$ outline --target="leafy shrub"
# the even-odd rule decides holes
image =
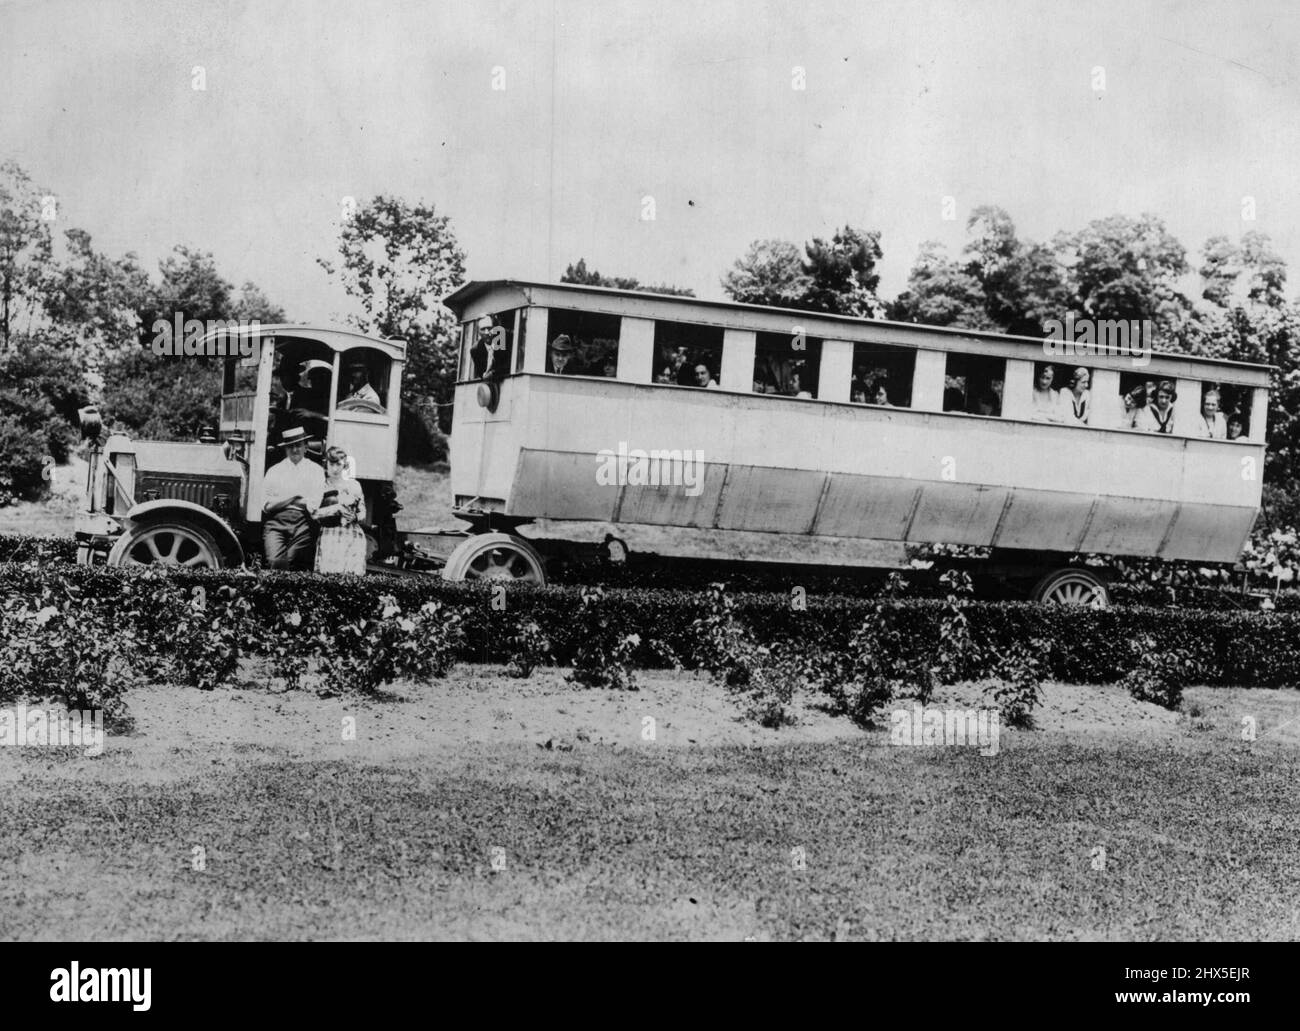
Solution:
[[[932,669],[933,677],[940,683],[953,683],[965,678],[979,663],[980,650],[972,637],[969,620],[963,609],[963,604],[974,593],[970,576],[963,571],[949,570],[941,576],[940,581],[948,590],[940,619],[937,660]],[[925,698],[919,698],[923,705],[928,702],[929,691]]]
[[[325,656],[325,668],[330,684],[342,690],[355,690],[367,694],[376,694],[380,687],[399,679],[426,680],[432,677],[444,677],[455,664],[457,653],[465,641],[462,616],[436,601],[427,601],[413,614],[405,613],[392,594],[379,597],[375,614],[370,618],[345,624],[334,637],[339,650]]]
[[[36,561],[44,565],[55,563],[73,563],[76,557],[76,541],[71,538],[9,534],[2,534],[0,538],[0,563]]]
[[[600,587],[583,590],[580,599],[580,607],[576,618],[582,643],[578,646],[569,680],[587,687],[637,690],[632,664],[633,654],[642,641],[636,633],[624,633],[610,616],[609,610],[604,606],[605,593]]]
[[[1182,700],[1183,688],[1195,677],[1197,668],[1191,649],[1158,643],[1152,636],[1144,635],[1129,643],[1129,649],[1136,659],[1136,664],[1124,677],[1121,683],[1133,697],[1141,701],[1151,702],[1171,710],[1177,709]]]
[[[526,678],[531,676],[535,668],[545,663],[549,658],[551,648],[550,641],[538,623],[533,618],[521,618],[517,621],[510,639],[511,655],[506,669],[507,675],[516,678]]]
[[[692,623],[698,641],[696,655],[698,661],[736,697],[746,718],[769,728],[778,728],[795,722],[790,709],[795,684],[803,674],[797,653],[788,653],[779,658],[774,657],[772,650],[756,642],[750,632],[735,618],[734,605],[722,583],[710,585],[706,614]]]
[[[1041,664],[1038,656],[1047,651],[1047,643],[1036,639],[1027,645],[1016,641],[999,652],[995,677],[986,690],[998,707],[1002,721],[1011,727],[1028,728],[1033,726],[1033,712],[1041,703]]]
[[[230,681],[238,669],[241,653],[251,634],[251,605],[232,585],[218,587],[211,595],[202,587],[195,587],[183,617],[176,622],[175,649],[170,663],[180,682],[205,690],[212,690]]]
[[[103,712],[106,725],[123,726],[130,723],[125,694],[137,682],[132,663],[135,639],[132,627],[118,627],[91,598],[84,597],[74,588],[65,589],[46,583],[31,595],[8,598],[0,618],[0,699],[47,698],[60,700],[68,709],[97,709]]]
[[[11,415],[0,415],[0,508],[20,500],[36,499],[45,490],[47,483],[43,475],[50,446],[44,429],[33,428]]]
[[[280,614],[277,620],[261,625],[258,640],[261,652],[268,657],[270,674],[283,680],[285,690],[296,690],[300,688],[313,660],[330,654],[333,646],[331,634],[319,629],[314,633],[305,625],[301,612],[297,608]]]

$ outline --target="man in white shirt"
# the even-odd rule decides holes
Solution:
[[[320,505],[325,489],[324,473],[320,466],[305,458],[309,434],[300,426],[283,431],[282,441],[287,457],[267,470],[264,479],[264,550],[266,566],[273,569],[312,569],[315,544],[315,530],[308,511]]]

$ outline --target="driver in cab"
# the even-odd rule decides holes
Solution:
[[[368,368],[366,362],[361,359],[353,359],[346,364],[346,374],[347,378],[343,402],[365,402],[378,406],[382,406],[377,393],[368,381]]]

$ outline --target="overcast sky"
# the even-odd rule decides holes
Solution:
[[[602,272],[692,287],[703,297],[722,297],[718,276],[758,237],[806,240],[847,223],[883,232],[882,294],[900,291],[921,241],[936,238],[959,250],[970,208],[992,202],[1010,211],[1023,238],[1042,239],[1112,213],[1156,212],[1188,249],[1194,266],[1206,236],[1259,229],[1269,233],[1293,271],[1288,294],[1300,289],[1300,9],[1289,0],[1245,4],[1199,2],[1025,3],[942,0],[915,3],[717,2],[650,0],[623,3],[346,0],[340,2],[43,0],[0,5],[0,157],[13,157],[60,199],[60,219],[91,231],[97,247],[115,254],[133,249],[151,268],[177,242],[211,250],[228,279],[255,281],[297,321],[330,320],[349,306],[314,261],[335,254],[342,198],[387,193],[432,203],[451,218],[473,278],[555,278],[579,256]],[[1255,198],[1256,222],[1241,217],[1246,196]],[[956,220],[943,219],[943,197],[954,198]],[[642,220],[645,196],[655,198],[654,221]],[[202,66],[206,90],[193,89],[195,66]]]

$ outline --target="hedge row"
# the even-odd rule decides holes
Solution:
[[[1200,682],[1213,685],[1294,686],[1300,683],[1300,614],[1137,608],[1101,611],[1006,602],[970,602],[963,605],[978,652],[966,673],[972,677],[991,675],[994,654],[1018,644],[1041,640],[1044,677],[1058,681],[1100,683],[1117,681],[1133,666],[1132,642],[1154,649],[1185,649],[1195,662]],[[381,597],[392,596],[406,613],[434,599],[462,618],[466,637],[458,655],[462,661],[507,662],[521,620],[534,620],[549,639],[554,660],[569,665],[583,642],[582,587],[511,587],[500,593],[490,585],[448,583],[429,576],[330,577],[295,573],[253,573],[224,571],[176,572],[165,578],[187,596],[230,586],[248,603],[255,620],[279,624],[292,612],[302,619],[293,629],[306,641],[320,634],[335,635],[345,626],[373,615]],[[152,603],[132,571],[11,565],[0,567],[0,598],[32,598],[46,588],[72,593],[147,638],[196,615],[172,593],[164,603]],[[803,650],[843,650],[877,602],[871,599],[808,595],[805,608],[795,608],[789,595],[768,592],[735,594],[735,614],[761,643]],[[708,593],[650,589],[606,590],[599,604],[614,625],[641,638],[634,661],[645,668],[664,665],[665,647],[689,665],[698,648],[695,621],[709,615]],[[886,602],[887,617],[919,656],[937,649],[944,602],[929,598]]]
[[[12,534],[0,534],[0,563],[14,562],[75,563],[77,548],[76,541],[70,537],[37,536]]]
[[[1200,608],[1232,611],[1258,608],[1257,600],[1234,589],[1186,584],[1171,585],[1142,581],[1112,583],[1112,597],[1116,605],[1127,606]],[[591,570],[587,579],[613,588],[705,591],[709,582],[718,579],[717,571],[685,565],[661,566],[650,564],[623,569]],[[0,534],[0,562],[75,563],[76,543],[70,538]],[[821,573],[796,576],[809,593],[860,598],[874,597],[878,592],[881,579],[869,580]],[[726,580],[733,591],[769,592],[795,580],[793,575],[740,570],[728,573]],[[912,576],[909,594],[916,598],[943,598],[947,593],[934,576]],[[1286,589],[1277,593],[1274,603],[1277,612],[1300,612],[1300,590]]]

